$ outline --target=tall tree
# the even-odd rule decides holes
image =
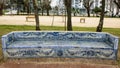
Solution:
[[[44,4],[45,3],[41,2],[41,6],[42,16],[44,15],[44,11],[45,7],[44,9]]]
[[[39,23],[39,18],[38,9],[37,0],[33,0],[34,11],[36,23],[36,30],[40,30]]]
[[[67,29],[68,31],[72,31],[72,27],[71,14],[71,9],[72,5],[71,7],[72,1],[73,0],[64,0],[64,3],[67,10]]]
[[[3,15],[3,12],[4,0],[0,0],[0,15]]]
[[[24,4],[26,8],[27,12],[28,16],[30,12],[30,9],[29,0],[24,0]]]
[[[16,4],[17,2],[17,15],[19,15],[20,11],[20,7],[21,3],[20,5],[21,0],[17,0]]]
[[[110,12],[111,12],[110,16],[113,17],[114,13],[114,9],[115,7],[113,1],[114,0],[110,0],[110,5],[109,9],[110,7]]]
[[[56,14],[59,15],[59,10],[58,6],[55,6],[55,10],[53,11],[56,11]]]
[[[97,27],[97,31],[96,29],[97,32],[102,32],[104,20],[104,16],[105,8],[105,0],[102,0],[102,7],[100,19],[99,24]]]
[[[74,16],[77,16],[75,15],[79,12],[77,12],[77,8],[74,8],[73,6],[72,11]]]
[[[93,0],[83,0],[83,4],[87,11],[88,17],[90,17],[90,8],[94,2]]]
[[[49,16],[49,11],[51,8],[50,3],[52,2],[48,0],[44,0],[43,3],[43,7],[47,12],[47,16]]]

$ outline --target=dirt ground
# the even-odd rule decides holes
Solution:
[[[5,62],[0,65],[0,68],[120,68],[116,65],[111,65],[106,63],[104,64],[99,64],[91,63],[85,62],[87,63],[83,62],[84,63],[80,62],[73,62],[75,61],[71,62],[70,61],[64,62],[58,62],[54,61],[50,62],[49,60],[51,59],[47,59],[47,60],[43,62],[43,60],[9,60]]]
[[[28,16],[0,16],[0,25],[35,25],[35,21],[34,20],[36,19],[32,18],[34,19],[29,19],[28,23],[26,20],[26,17]],[[53,16],[41,16],[39,17],[40,23],[40,25],[51,26],[53,21],[53,26],[64,26],[65,24],[65,17],[61,16],[55,16],[54,18],[54,22],[53,20]],[[85,17],[85,23],[80,23],[80,18],[83,18],[81,17],[72,17],[72,24],[73,26],[84,27],[97,27],[97,26],[99,22],[99,18],[89,17],[91,18]],[[104,25],[105,28],[120,28],[120,18],[105,18]]]

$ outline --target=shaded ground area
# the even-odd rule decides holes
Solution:
[[[114,64],[115,65],[109,65],[108,62],[106,63],[105,62],[107,61],[105,61],[102,63],[105,63],[105,64],[96,64],[92,62],[91,64],[90,61],[85,60],[83,61],[83,60],[75,59],[76,60],[70,59],[72,60],[68,59],[66,60],[70,60],[65,62],[66,58],[65,60],[63,59],[60,60],[64,60],[64,62],[56,62],[55,60],[53,61],[49,61],[52,59],[46,59],[48,60],[44,59],[41,60],[9,60],[5,62],[0,65],[0,68],[120,68],[118,66]],[[79,61],[79,62],[77,62],[75,61]],[[82,61],[84,62],[80,62],[80,61]],[[98,59],[97,62],[99,61]]]

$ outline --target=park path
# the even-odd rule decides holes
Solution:
[[[35,23],[34,19],[29,19],[29,22],[26,21],[26,16],[0,16],[0,25],[35,25]],[[82,17],[72,17],[72,22],[73,26],[82,27],[97,27],[97,26],[99,22],[99,18],[89,17],[91,18],[85,17],[86,22],[84,23],[80,23],[80,18]],[[120,28],[120,18],[105,18],[104,27],[107,28]],[[40,25],[51,26],[52,25],[53,17],[54,16],[41,16],[39,17],[40,21]],[[63,16],[56,16],[55,15],[54,20],[53,26],[64,26],[65,25],[65,21]]]

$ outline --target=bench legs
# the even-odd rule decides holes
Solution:
[[[8,58],[7,53],[5,48],[3,51],[3,59],[5,62]]]

